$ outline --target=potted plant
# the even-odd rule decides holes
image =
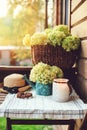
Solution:
[[[52,83],[54,78],[59,78],[63,77],[63,72],[59,67],[55,66],[51,66],[42,62],[40,62],[34,66],[33,67],[30,73],[29,80],[30,81],[34,83],[35,83],[36,91],[36,92],[38,95],[42,95],[47,96],[52,94]]]
[[[80,39],[76,36],[72,36],[71,33],[70,33],[67,25],[58,25],[53,28],[49,29],[50,28],[45,29],[44,32],[38,33],[33,34],[29,40],[29,44],[27,44],[31,46],[31,55],[33,63],[36,64],[41,61],[50,65],[54,65],[58,66],[63,69],[70,68],[72,67],[76,60],[77,52],[78,49],[80,45]]]

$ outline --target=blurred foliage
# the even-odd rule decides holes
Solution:
[[[16,61],[21,61],[25,59],[30,59],[31,57],[31,52],[30,48],[27,48],[23,46],[18,47],[15,51],[14,49],[14,54],[12,58],[18,60]]]
[[[44,16],[45,18],[44,12],[45,14],[44,9],[44,0],[34,0],[32,3],[32,0],[7,0],[8,4],[8,11],[6,17],[0,18],[0,45],[14,45],[21,46],[22,44],[22,40],[24,36],[24,35],[28,33],[32,35],[35,31],[42,31],[44,28]]]

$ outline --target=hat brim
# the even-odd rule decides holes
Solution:
[[[20,92],[24,92],[32,88],[30,87],[32,86],[27,85],[26,86],[18,88],[19,93]]]
[[[0,92],[2,93],[6,93],[7,95],[8,91],[7,91],[2,88],[0,88]]]

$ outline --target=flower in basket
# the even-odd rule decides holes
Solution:
[[[66,35],[64,36],[68,36],[71,35],[69,29],[67,25],[63,25],[61,24],[59,25],[54,27],[53,30],[56,31],[60,31],[64,33]]]
[[[63,69],[70,68],[73,66],[76,60],[77,54],[78,54],[77,51],[80,45],[80,39],[76,36],[72,36],[72,35],[69,30],[67,25],[60,25],[56,26],[52,28],[48,28],[46,29],[42,32],[36,33],[31,36],[29,44],[31,47],[31,55],[33,64],[36,64],[42,61],[44,63],[46,63],[50,65],[55,65]],[[26,43],[26,40],[25,41]]]
[[[52,94],[52,83],[54,78],[59,78],[63,77],[63,72],[59,67],[55,66],[51,66],[42,62],[40,62],[34,66],[33,67],[30,73],[30,78],[29,76],[30,81],[35,82],[36,82],[36,90],[37,94],[42,95],[43,95],[47,96]]]
[[[60,46],[67,51],[69,51],[74,50],[79,48],[80,43],[80,39],[78,37],[74,36],[72,36],[69,30],[67,25],[58,25],[53,28],[47,28],[42,32],[35,33],[31,36],[28,34],[27,33],[23,39],[23,44],[27,46],[42,45],[51,45],[57,47],[55,46]]]
[[[59,46],[63,43],[61,42],[66,36],[71,35],[70,33],[67,25],[59,25],[57,26],[56,26],[52,29],[47,28],[49,29],[45,29],[45,31],[47,35],[50,42],[48,43],[54,46]]]
[[[48,38],[45,32],[36,32],[38,33],[34,33],[31,37],[30,34],[26,34],[24,38],[23,39],[23,45],[27,46],[40,45],[46,45],[48,42]]]
[[[46,29],[45,33],[46,32],[48,33],[46,33],[48,36],[48,38],[50,42],[48,43],[54,46],[61,46],[65,51],[69,51],[78,49],[80,44],[80,39],[76,36],[72,36],[69,30],[67,25],[57,25],[59,26],[55,26],[53,29],[49,30],[51,29]]]
[[[74,36],[67,36],[62,42],[62,47],[67,51],[75,50],[79,48],[80,43],[80,39],[78,37]]]
[[[31,46],[34,45],[42,45],[40,44],[45,45],[48,43],[48,38],[45,32],[42,32],[38,33],[34,33],[31,37]]]
[[[65,37],[65,36],[64,32],[56,30],[52,30],[48,35],[48,38],[50,42],[49,43],[50,45],[55,46],[60,46],[61,44],[62,39],[66,38]]]

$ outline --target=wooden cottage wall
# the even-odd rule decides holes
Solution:
[[[80,55],[77,66],[78,73],[76,83],[76,89],[79,93],[82,98],[87,101],[87,0],[70,0],[70,23],[71,33],[80,37],[81,39],[81,44]]]

